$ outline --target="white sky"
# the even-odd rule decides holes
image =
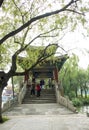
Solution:
[[[73,32],[72,34],[72,32],[68,33],[63,39],[61,45],[62,43],[62,45],[65,50],[69,50],[68,51],[69,56],[71,53],[74,53],[79,56],[80,62],[79,61],[79,66],[86,69],[89,64],[89,54],[87,52],[89,49],[89,37],[85,37],[77,31]]]

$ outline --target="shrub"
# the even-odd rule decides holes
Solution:
[[[74,106],[77,107],[84,105],[83,104],[83,102],[78,98],[73,98],[72,101]]]
[[[71,100],[76,97],[76,95],[74,91],[71,91],[68,95],[70,100]]]
[[[82,98],[81,100],[83,103],[83,105],[89,105],[89,98]]]

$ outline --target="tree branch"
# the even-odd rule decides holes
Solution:
[[[52,29],[47,32],[39,34],[35,37],[26,45],[22,48],[17,51],[18,54],[25,50],[30,44],[38,38],[42,37],[42,35],[47,34],[55,30],[55,29],[56,28]]]
[[[49,45],[44,48],[46,49],[44,49],[42,54],[41,55],[33,65],[28,69],[26,70],[28,71],[32,70],[35,66],[43,61],[47,58],[48,58],[56,53],[52,52],[51,54],[47,55],[45,55],[46,51],[50,46],[54,46],[55,45],[57,47],[59,46],[57,44],[49,44]],[[25,74],[25,70],[24,72],[15,72],[14,76],[24,75]]]
[[[3,37],[0,41],[0,45],[9,38],[15,35],[21,31],[26,28],[31,24],[36,21],[41,19],[47,17],[57,14],[61,12],[66,11],[67,8],[74,3],[76,2],[73,0],[71,0],[69,3],[62,8],[58,10],[46,13],[35,17],[31,19],[23,25],[21,26],[17,29],[9,33]],[[75,0],[77,1],[79,0]]]
[[[85,14],[77,11],[75,10],[70,9],[66,9],[66,11],[72,12],[77,14],[85,16]]]
[[[19,11],[21,15],[22,19],[22,23],[24,24],[25,23],[24,20],[24,16],[22,14],[21,10],[17,5],[15,1],[13,0],[13,2],[16,7]]]
[[[12,64],[10,72],[9,70],[10,75],[13,71],[14,74],[17,68],[16,63],[17,56],[27,48],[31,43],[42,35],[45,34],[49,33],[55,29],[53,29],[47,32],[43,33],[42,33],[38,35],[34,38],[26,45],[23,47],[22,45],[20,49],[16,51],[12,57]],[[57,46],[57,44],[51,44],[47,46],[44,50],[41,56],[42,57],[39,57],[37,61],[33,66],[33,67],[30,68],[30,69],[37,65],[41,60],[43,61],[43,59],[40,58],[43,58],[45,55],[46,51],[48,47],[53,45]],[[27,35],[28,29],[27,27],[26,35]],[[18,43],[20,44],[19,41]],[[49,56],[50,57],[52,54]],[[47,55],[47,57],[48,57],[48,56]],[[46,57],[45,58],[46,60]],[[23,74],[24,74],[24,73],[23,72]]]
[[[1,7],[4,1],[5,0],[0,0],[0,7]]]
[[[17,41],[15,37],[14,38],[14,43],[16,43],[20,45],[21,45],[21,42]]]

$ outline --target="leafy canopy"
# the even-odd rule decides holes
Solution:
[[[86,28],[87,22],[86,18],[84,15],[84,11],[85,13],[89,11],[89,9],[86,3],[89,3],[81,0],[74,0],[76,1],[70,0],[66,1],[62,0],[58,1],[59,0],[51,0],[53,1],[45,0],[29,0],[31,1],[25,0],[11,0],[7,1],[4,1],[3,6],[2,4],[0,22],[1,23],[0,28],[0,46],[1,44],[0,51],[0,58],[2,62],[1,62],[0,66],[7,65],[8,62],[10,64],[12,61],[12,56],[16,53],[17,55],[21,53],[23,51],[29,46],[30,49],[30,46],[38,45],[42,46],[43,45],[47,45],[57,43],[59,44],[59,40],[64,36],[66,32],[75,30],[77,26],[81,24]],[[31,54],[31,48],[27,57],[27,58],[31,60],[32,60],[34,56],[34,61],[36,61],[36,55],[38,55],[38,54],[37,50],[34,54],[33,51]],[[56,15],[53,15],[53,13],[55,10],[59,10],[59,13],[56,13],[57,11],[54,13]],[[63,8],[70,3],[71,3],[68,8]],[[17,52],[17,50],[21,50]],[[9,36],[9,37],[7,36],[8,34]],[[3,52],[5,51],[6,53]],[[8,56],[9,53],[9,58]],[[26,28],[25,26],[26,24]],[[29,56],[30,54],[30,58]],[[3,62],[2,60],[3,58]]]

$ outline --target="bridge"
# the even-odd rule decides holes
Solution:
[[[13,106],[9,107],[9,109],[3,112],[3,116],[8,116],[10,120],[5,123],[1,125],[0,124],[0,129],[3,130],[21,130],[19,129],[26,130],[64,130],[84,130],[88,130],[89,128],[89,118],[84,114],[79,114],[75,113],[76,109],[73,106],[69,99],[62,96],[61,95],[58,88],[57,84],[55,84],[55,89],[45,90],[43,90],[42,95],[43,93],[43,98],[41,95],[40,99],[36,99],[36,97],[30,97],[29,92],[27,89],[26,84],[24,84],[24,85],[18,96],[18,103]],[[46,100],[44,97],[44,94],[46,96]],[[49,96],[49,99],[47,99],[48,98]],[[53,100],[50,100],[51,99]],[[43,101],[45,102],[42,102]]]
[[[24,84],[17,96],[16,100],[12,100],[7,102],[4,106],[2,111],[4,111],[12,106],[16,103],[21,104],[35,104],[33,103],[38,104],[49,103],[53,103],[62,104],[60,105],[64,106],[74,112],[76,112],[76,108],[72,105],[72,103],[68,98],[64,96],[62,87],[59,81],[58,74],[58,73],[65,62],[67,60],[68,56],[67,55],[63,55],[65,56],[55,57],[54,60],[50,59],[46,60],[40,64],[39,64],[34,68],[30,71],[32,72],[26,72],[24,78],[25,76],[24,80]],[[30,94],[30,92],[28,88],[27,88],[29,77],[29,76],[34,77],[36,80],[41,79],[45,79],[43,78],[49,79],[50,77],[51,83],[53,80],[54,84],[54,87],[50,89],[42,89],[40,98],[39,99],[35,96],[36,97],[31,97]]]
[[[52,60],[53,59],[48,59],[43,62],[39,64],[29,72],[26,71],[25,75],[24,76],[24,83],[21,87],[20,91],[15,99],[13,100],[8,101],[4,106],[2,110],[3,117],[4,116],[10,117],[8,118],[11,120],[9,120],[3,124],[0,125],[0,130],[25,130],[88,130],[89,128],[89,116],[88,118],[85,114],[77,113],[76,109],[73,105],[71,101],[64,95],[62,87],[59,80],[59,75],[58,73],[68,57],[67,55],[62,55],[64,56],[56,57]],[[30,94],[30,90],[27,87],[29,79],[29,75],[30,77],[34,77],[36,80],[44,78],[50,79],[54,81],[54,87],[49,89],[45,89],[47,88],[41,90],[41,95],[39,98],[35,96],[31,96]],[[20,65],[23,58],[20,57]],[[28,60],[26,63],[27,63],[30,61]]]
[[[60,90],[57,84],[55,82],[55,88],[47,89],[42,89],[41,95],[38,99],[36,96],[31,97],[30,94],[30,90],[28,90],[27,85],[26,83],[25,83],[22,88],[20,92],[19,93],[17,98],[13,100],[11,100],[4,104],[3,110],[2,111],[4,112],[9,110],[7,109],[10,109],[17,105],[17,106],[19,105],[28,104],[29,106],[33,104],[38,104],[42,105],[43,104],[51,104],[52,106],[52,103],[56,105],[60,104],[59,105],[59,107],[61,106],[62,108],[62,106],[72,111],[72,112],[76,112],[76,108],[74,107],[72,103],[68,98],[61,95]]]
[[[60,70],[60,66],[59,69],[54,67],[49,67],[49,70],[46,66],[45,68],[45,72],[43,68],[34,68],[32,71],[33,76],[37,79],[41,78],[40,77],[44,78],[45,77],[54,79],[54,87],[52,88],[46,89],[42,89],[40,97],[32,96],[30,95],[30,91],[27,87],[27,77],[29,76],[25,75],[25,81],[23,86],[20,91],[16,100],[16,101],[9,102],[5,104],[3,111],[3,116],[7,116],[11,119],[10,120],[0,126],[0,129],[3,130],[7,129],[8,130],[20,130],[18,129],[27,130],[50,130],[76,130],[88,130],[89,124],[89,118],[85,115],[81,114],[77,114],[76,108],[72,105],[72,102],[67,98],[69,97],[65,97],[62,91],[62,89],[58,80],[58,70]],[[45,74],[42,73],[44,72]]]

